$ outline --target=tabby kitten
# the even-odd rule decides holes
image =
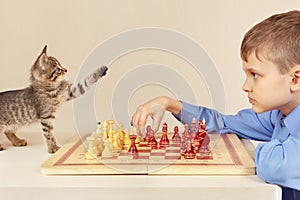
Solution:
[[[27,141],[19,138],[14,134],[19,127],[31,124],[37,122],[41,123],[44,135],[48,148],[48,153],[55,153],[59,148],[57,145],[53,132],[53,120],[54,122],[56,112],[63,102],[71,100],[80,96],[103,76],[105,76],[108,69],[105,65],[99,68],[81,82],[73,85],[64,79],[64,75],[67,71],[56,58],[47,55],[47,46],[45,46],[42,52],[38,57],[31,69],[31,78],[30,76],[31,85],[25,89],[9,91],[0,93],[0,133],[4,133],[14,146],[27,146]],[[0,143],[0,150],[4,149]]]

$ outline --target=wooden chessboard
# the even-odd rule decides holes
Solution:
[[[197,154],[196,159],[186,159],[181,156],[180,151],[180,144],[172,143],[167,147],[162,149],[152,149],[142,142],[138,145],[139,154],[135,155],[129,154],[125,148],[113,158],[99,158],[91,160],[85,158],[86,149],[84,145],[85,138],[74,137],[44,163],[41,167],[42,174],[92,174],[96,175],[117,174],[137,174],[160,175],[233,175],[250,175],[255,174],[255,164],[243,145],[236,135],[232,134],[218,135],[220,134],[209,134],[211,139],[211,153],[204,155]]]

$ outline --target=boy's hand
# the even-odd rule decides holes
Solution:
[[[132,118],[133,125],[137,128],[137,132],[143,139],[145,136],[145,127],[147,119],[150,116],[153,121],[152,129],[154,130],[154,134],[155,133],[158,131],[160,124],[165,112],[165,109],[160,105],[150,101],[150,102],[147,103],[138,107],[137,111],[135,113]]]

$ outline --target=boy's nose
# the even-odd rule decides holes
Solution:
[[[242,87],[243,91],[247,92],[251,92],[252,90],[252,88],[251,87],[248,79],[246,79]]]

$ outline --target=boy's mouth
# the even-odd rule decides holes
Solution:
[[[249,102],[250,103],[252,104],[256,102],[255,101],[253,98],[249,97],[248,96]]]

